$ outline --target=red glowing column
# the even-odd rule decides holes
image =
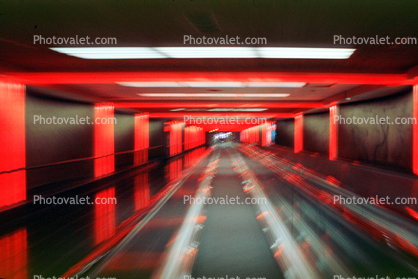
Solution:
[[[183,150],[182,146],[183,146],[182,142],[183,136],[182,138],[183,128],[183,123],[174,122],[170,122],[166,124],[170,125],[164,129],[167,131],[168,129],[169,133],[169,140],[170,156],[172,156],[181,153]]]
[[[294,123],[295,127],[294,132],[294,152],[297,153],[303,150],[303,115],[299,115],[295,117]]]
[[[338,123],[339,122],[335,121],[335,116],[337,116],[339,112],[339,108],[338,105],[335,105],[330,107],[330,116],[329,137],[329,158],[330,160],[334,160],[337,158],[338,154]]]
[[[0,82],[0,136],[0,174],[0,202],[0,207],[13,204],[26,199],[26,171],[22,170],[16,171],[16,170],[25,168],[26,164],[25,143],[25,89],[23,85]]]
[[[13,279],[17,279],[28,278],[27,269],[27,234],[26,229],[20,229],[10,234],[0,238],[0,274],[1,278]]]
[[[114,172],[115,169],[114,160],[114,107],[107,105],[97,105],[94,109],[95,113],[94,136],[94,157],[101,157],[95,160],[95,177],[100,177],[100,176]]]
[[[418,175],[418,123],[414,122],[413,127],[413,165],[412,167],[413,173]],[[414,85],[413,88],[413,116],[415,120],[415,122],[418,118],[418,85]]]
[[[137,114],[135,117],[135,128],[134,135],[135,139],[134,148],[135,152],[134,161],[134,165],[137,166],[141,164],[146,162],[148,159],[149,137],[149,114]]]
[[[116,229],[115,220],[115,188],[111,187],[96,194],[94,202],[95,202],[95,243],[98,244],[105,240],[109,239],[111,237],[115,234],[115,227]]]

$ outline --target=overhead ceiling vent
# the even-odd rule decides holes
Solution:
[[[198,11],[200,12],[196,12],[188,13],[186,16],[187,19],[192,26],[198,31],[202,33],[217,33],[221,31],[220,27],[213,14],[209,12],[205,11]]]

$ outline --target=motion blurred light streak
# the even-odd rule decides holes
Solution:
[[[202,225],[198,223],[202,220],[201,213],[205,203],[193,203],[189,209],[182,225],[178,232],[174,238],[175,240],[169,250],[160,269],[153,274],[152,279],[160,279],[183,278],[191,274],[193,263],[198,250],[198,240],[195,233],[198,228],[196,227]],[[202,175],[203,178],[199,185],[194,198],[203,200],[206,196],[210,195],[210,190],[209,186],[213,179],[217,170],[219,162],[219,153],[215,153],[211,158]]]
[[[291,233],[281,219],[279,218],[273,205],[267,196],[257,182],[242,157],[238,152],[234,152],[235,158],[232,159],[237,167],[235,170],[240,173],[243,180],[244,188],[251,188],[251,190],[247,192],[252,198],[259,200],[263,199],[266,202],[257,204],[259,211],[263,213],[262,218],[271,233],[276,240],[272,247],[276,260],[285,274],[285,278],[290,279],[298,279],[303,278],[320,279],[321,277],[316,270],[311,267],[307,260],[301,252],[296,242],[293,238]]]
[[[271,155],[261,149],[249,146],[242,146],[241,151],[248,152],[253,159],[259,161],[265,166],[278,174],[281,178],[291,182],[296,187],[305,193],[330,206],[355,226],[369,234],[375,238],[390,244],[390,247],[395,247],[416,257],[418,256],[418,237],[416,233],[418,226],[400,215],[395,214],[383,206],[377,206],[373,204],[362,204],[361,206],[353,204],[343,204],[338,202],[333,202],[332,197],[336,195],[340,196],[346,199],[354,197],[361,198],[361,196],[344,188],[344,184],[337,188],[334,183],[329,183],[326,179],[316,176],[314,172],[303,166]]]
[[[98,177],[114,172],[115,168],[114,155],[114,123],[110,121],[114,118],[114,107],[110,105],[103,104],[101,105],[96,105],[94,109],[95,114],[94,135],[94,156],[99,158],[94,160],[94,171],[95,177]]]
[[[18,202],[26,200],[26,170],[18,170],[26,167],[25,123],[25,87],[20,84],[13,84],[0,81],[0,120],[0,171],[5,173],[0,174],[0,207],[14,204]]]

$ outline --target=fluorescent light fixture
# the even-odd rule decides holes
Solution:
[[[286,59],[348,59],[355,50],[356,49],[336,48],[287,48],[261,47],[256,50],[260,53],[260,58]]]
[[[270,93],[266,94],[262,93],[140,93],[137,95],[144,97],[168,98],[201,98],[220,97],[237,98],[235,97],[244,98],[278,98],[287,97],[291,94],[277,93]]]
[[[50,49],[61,53],[80,58],[87,59],[154,59],[169,58],[163,54],[156,51],[152,48],[142,47],[57,47],[55,48],[50,48]]]
[[[170,110],[171,111],[183,111],[186,109],[184,108],[179,108]]]
[[[267,87],[290,88],[295,88],[302,87],[307,84],[303,82],[119,82],[118,84],[123,86],[132,87],[190,87],[213,88],[220,87],[218,88],[230,87],[234,88],[239,87]]]
[[[171,58],[178,58],[182,59],[187,58],[193,58],[197,59],[204,58],[260,58],[254,48],[246,47],[157,47],[156,50],[163,53]]]
[[[255,58],[278,59],[348,59],[356,49],[352,48],[314,48],[292,47],[153,47],[62,47],[55,47],[50,49],[57,52],[85,59],[160,59],[165,58],[188,59],[219,58]]]

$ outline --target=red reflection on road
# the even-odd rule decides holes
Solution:
[[[28,278],[27,269],[27,232],[25,227],[24,229],[20,229],[10,234],[0,238],[0,277],[10,279],[21,279]]]
[[[102,204],[95,204],[95,243],[98,244],[105,240],[109,239],[111,237],[115,234],[115,229],[116,227],[115,222],[115,204],[112,202],[104,203],[105,200],[111,200],[111,198],[115,198],[115,188],[114,187],[107,189],[100,192],[95,195],[95,202],[98,198]]]

